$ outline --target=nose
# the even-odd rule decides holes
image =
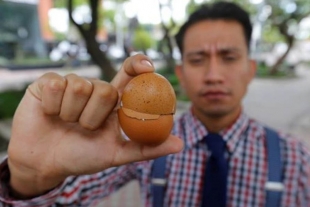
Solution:
[[[209,60],[208,65],[205,67],[207,67],[205,71],[204,78],[205,83],[206,83],[210,85],[216,84],[220,84],[223,83],[224,79],[223,77],[221,65],[218,58],[217,58],[215,54],[211,54]]]

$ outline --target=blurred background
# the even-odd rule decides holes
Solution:
[[[177,116],[190,105],[188,100],[182,91],[174,74],[174,67],[180,59],[180,54],[177,48],[173,37],[187,17],[198,5],[211,1],[195,0],[47,0],[0,0],[0,151],[5,157],[10,135],[11,120],[17,106],[28,84],[46,72],[53,71],[62,74],[74,73],[86,77],[94,77],[109,81],[113,78],[125,58],[137,53],[143,53],[149,56],[154,62],[157,72],[165,76],[172,83],[178,98],[178,105]],[[279,130],[291,133],[310,147],[310,0],[233,0],[250,12],[253,25],[252,57],[257,60],[258,68],[255,80],[251,84],[247,95],[244,100],[244,110],[251,116]],[[137,182],[132,182],[119,192],[99,203],[98,206],[139,206],[139,188]]]

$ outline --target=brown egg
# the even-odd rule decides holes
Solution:
[[[176,108],[176,98],[175,93],[169,81],[162,76],[156,73],[144,73],[132,79],[125,88],[121,100],[121,107],[118,111],[118,116],[121,127],[130,140],[143,144],[150,145],[156,145],[160,144],[166,140],[170,133],[173,125],[173,118]]]

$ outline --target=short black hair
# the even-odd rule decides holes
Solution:
[[[252,31],[252,25],[250,20],[249,13],[236,4],[230,2],[226,2],[218,2],[211,4],[204,4],[200,6],[197,10],[190,15],[187,21],[183,24],[178,32],[175,37],[176,43],[182,55],[183,53],[183,44],[184,36],[188,28],[194,24],[204,20],[231,20],[236,21],[242,25],[249,52],[250,50],[250,46]]]

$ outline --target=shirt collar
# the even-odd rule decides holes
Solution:
[[[238,142],[239,140],[240,142],[241,137],[247,130],[249,126],[250,121],[249,118],[246,114],[242,113],[241,113],[236,121],[229,127],[221,131],[220,133],[223,137],[223,138],[226,142],[228,152],[232,153],[236,149]]]
[[[241,136],[247,129],[250,121],[248,116],[246,114],[242,113],[241,113],[235,122],[229,127],[221,131],[220,133],[223,137],[223,138],[226,142],[227,148],[230,153],[234,151]],[[204,125],[193,115],[192,110],[190,110],[184,115],[186,116],[184,120],[186,120],[185,123],[186,124],[185,128],[193,130],[192,132],[195,136],[186,136],[185,142],[186,146],[190,148],[202,141],[204,137],[208,134],[208,132]]]

